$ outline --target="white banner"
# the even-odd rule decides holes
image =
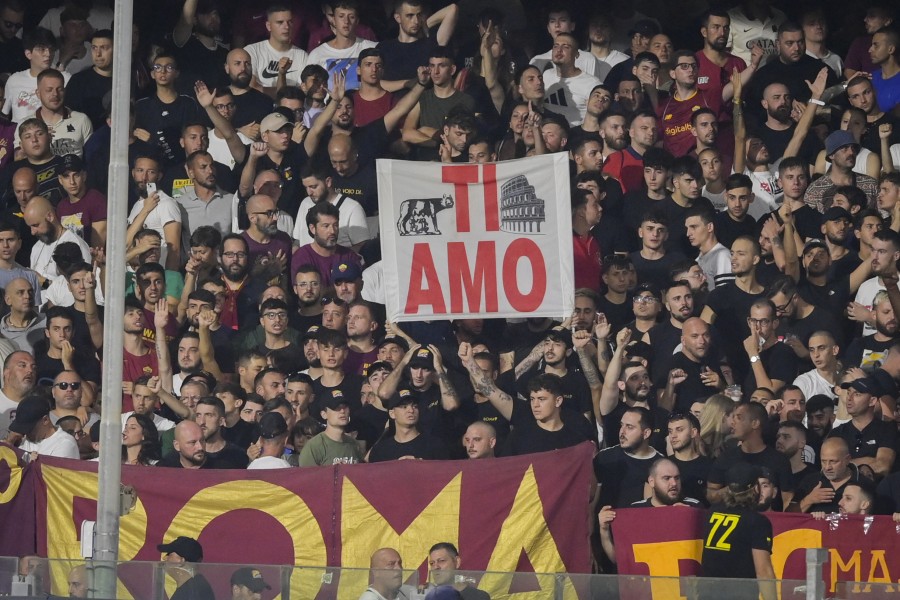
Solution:
[[[526,317],[564,317],[572,313],[574,302],[574,275],[568,154],[555,154],[482,165],[377,160],[381,243],[388,320],[401,321],[457,318]]]

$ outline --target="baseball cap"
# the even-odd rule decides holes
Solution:
[[[378,371],[386,371],[389,373],[393,371],[393,366],[389,362],[385,361],[377,361],[370,364],[365,370],[365,376],[368,377]]]
[[[825,141],[826,151],[826,156],[830,156],[839,149],[848,145],[852,145],[859,146],[852,134],[848,131],[844,130],[836,130],[827,136]]]
[[[321,403],[322,407],[332,410],[338,410],[342,406],[349,406],[349,400],[343,396],[343,392],[339,389],[333,389],[330,394],[323,395]]]
[[[573,346],[571,330],[559,327],[555,327],[548,331],[545,336],[545,340],[550,340],[563,343],[569,348]]]
[[[57,173],[62,174],[71,171],[80,172],[86,169],[82,158],[75,154],[68,154],[62,157],[62,165]]]
[[[259,130],[261,134],[270,131],[277,131],[288,126],[293,126],[293,124],[283,113],[273,112],[262,119]]]
[[[10,431],[28,436],[41,419],[49,414],[51,409],[49,400],[42,396],[34,394],[28,396],[19,403],[16,412],[16,416],[9,426]]]
[[[849,388],[867,394],[877,394],[879,389],[879,388],[872,379],[868,377],[857,379],[849,383]]]
[[[628,32],[628,37],[633,37],[635,34],[639,34],[643,37],[652,37],[661,33],[661,28],[655,21],[648,19],[643,19],[636,22]]]
[[[388,410],[409,404],[416,404],[418,400],[416,395],[409,385],[404,383],[399,384],[396,392],[390,399],[387,406]]]
[[[266,583],[260,570],[250,567],[244,567],[235,571],[231,577],[231,585],[238,585],[247,587],[252,592],[257,593],[261,592],[265,589],[271,589],[270,585]]]
[[[833,206],[824,212],[823,221],[835,221],[843,219],[852,222],[853,220],[851,214],[844,208],[837,206]]]
[[[189,562],[201,562],[203,558],[203,551],[202,547],[196,539],[185,536],[179,536],[174,540],[166,544],[159,544],[156,549],[165,553],[176,553]]]
[[[390,335],[384,337],[378,345],[377,348],[379,350],[383,347],[389,344],[394,344],[402,348],[405,353],[409,350],[409,345],[406,339],[399,336]]]
[[[430,349],[424,347],[417,349],[409,363],[410,368],[426,368],[431,370],[435,370],[434,363],[434,354]]]
[[[260,436],[265,439],[272,439],[278,437],[287,433],[287,425],[283,416],[278,411],[272,411],[262,415],[259,424]]]
[[[728,469],[726,476],[728,485],[745,490],[758,484],[758,480],[760,476],[760,468],[745,462],[738,462]]]
[[[342,262],[334,265],[331,270],[331,278],[332,282],[336,283],[339,281],[350,281],[359,279],[362,275],[359,265],[353,262]]]
[[[318,340],[318,332],[321,326],[317,325],[311,325],[302,336],[302,341],[305,342],[311,340]]]
[[[661,299],[661,295],[657,287],[650,283],[646,282],[637,286],[634,291],[634,296],[638,296],[643,292],[649,292],[652,296],[658,300]]]
[[[828,251],[828,248],[824,241],[820,239],[811,239],[804,244],[803,252],[803,256],[809,251],[815,248],[821,248]]]

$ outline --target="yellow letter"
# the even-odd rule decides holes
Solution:
[[[10,502],[16,495],[20,487],[23,474],[23,470],[18,463],[18,458],[15,453],[11,448],[4,446],[0,446],[0,463],[5,463],[10,470],[9,481],[7,488],[0,493],[0,504],[4,504]]]
[[[850,580],[859,582],[861,574],[861,550],[855,550],[847,563],[844,563],[842,558],[836,548],[830,548],[831,562],[831,585],[830,590],[832,593],[835,589],[838,575],[838,571],[847,572],[853,569],[853,575]]]

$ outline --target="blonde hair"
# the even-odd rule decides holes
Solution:
[[[712,457],[718,457],[726,438],[730,433],[723,423],[724,417],[731,414],[735,407],[735,403],[731,398],[721,394],[715,394],[707,399],[701,412],[700,419],[700,436],[705,455]]]

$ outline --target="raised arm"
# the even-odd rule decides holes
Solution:
[[[194,86],[195,93],[197,101],[204,110],[214,126],[222,135],[233,158],[238,164],[243,163],[247,153],[247,148],[241,141],[236,131],[231,122],[224,118],[214,107],[214,94],[215,90],[210,91],[202,80],[198,80]]]
[[[506,99],[505,91],[500,83],[497,75],[498,63],[498,59],[493,55],[492,48],[497,39],[498,34],[497,30],[489,20],[485,33],[481,36],[480,53],[482,59],[481,66],[481,74],[490,93],[492,101],[498,113],[501,112]]]
[[[459,12],[459,8],[456,3],[452,3],[431,15],[426,21],[426,25],[429,30],[434,27],[439,25],[438,29],[435,36],[436,43],[440,46],[446,46],[450,41],[455,30]]]
[[[624,362],[624,356],[625,348],[631,339],[632,334],[631,330],[627,328],[623,328],[616,334],[616,348],[609,362],[609,366],[605,374],[601,397],[596,408],[598,423],[602,417],[611,413],[615,408],[619,401],[619,395],[618,382],[621,375],[622,366]]]
[[[458,354],[462,363],[469,373],[470,380],[476,392],[487,398],[504,419],[511,421],[513,409],[513,398],[498,388],[493,380],[479,368],[474,359],[474,355],[471,344],[464,342],[460,344]]]
[[[422,346],[419,344],[413,344],[404,356],[400,363],[384,380],[378,390],[378,396],[385,404],[394,395],[401,380],[403,372],[416,352]]]
[[[890,138],[892,134],[892,124],[888,123],[880,124],[878,131],[880,142],[881,170],[885,174],[894,171],[893,161],[890,150]]]
[[[797,156],[806,137],[809,131],[816,113],[816,101],[820,101],[825,89],[825,85],[829,71],[828,67],[823,67],[817,75],[816,79],[812,82],[807,80],[806,83],[811,92],[810,102],[807,105],[797,125],[783,156],[785,158]]]
[[[731,81],[734,89],[733,96],[733,123],[735,143],[733,162],[733,171],[736,173],[743,173],[746,165],[746,129],[743,114],[743,101],[742,96],[743,86],[737,69],[734,68]]]
[[[304,148],[308,156],[312,156],[316,151],[325,128],[331,126],[331,121],[337,109],[337,107],[345,95],[345,74],[341,71],[336,71],[333,75],[333,87],[329,92],[332,100],[327,104],[321,113],[317,116],[304,141]]]
[[[181,13],[173,31],[172,38],[174,44],[180,48],[184,46],[190,38],[193,28],[197,8],[198,0],[185,0]]]
[[[85,319],[94,348],[98,350],[102,348],[103,344],[103,324],[99,316],[99,310],[95,296],[96,280],[93,270],[92,272],[85,274],[84,284],[86,293],[85,296]]]
[[[155,347],[158,361],[159,375],[160,381],[163,389],[169,391],[173,390],[173,375],[169,351],[166,336],[165,328],[169,320],[168,304],[166,298],[161,298],[157,303],[155,307],[154,317],[155,337]]]
[[[217,316],[213,310],[205,309],[198,314],[198,326],[200,358],[204,369],[210,373],[218,380],[224,379],[224,375],[215,358],[214,348],[211,337],[211,326],[215,323]]]
[[[461,405],[458,394],[449,378],[447,370],[444,365],[440,350],[434,345],[429,345],[428,348],[433,353],[434,359],[435,373],[440,387],[442,408],[446,411],[449,412],[459,409]]]
[[[573,346],[579,360],[583,373],[591,391],[592,406],[594,415],[599,424],[600,421],[597,409],[600,402],[602,390],[602,384],[600,376],[592,357],[586,348],[592,343],[592,336],[590,330],[577,330],[572,333]],[[590,419],[590,415],[586,413],[586,418]]]
[[[417,105],[422,93],[427,89],[431,82],[427,72],[426,67],[419,67],[416,82],[403,98],[383,117],[385,128],[388,133],[393,132],[396,128]]]

